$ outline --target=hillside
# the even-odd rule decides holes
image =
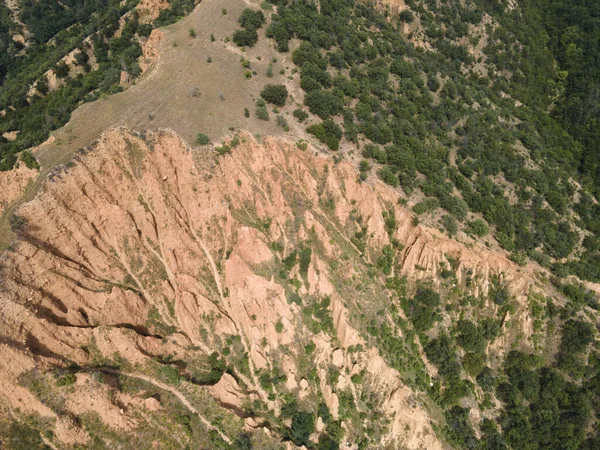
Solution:
[[[411,214],[396,203],[394,192],[380,182],[360,183],[355,169],[284,141],[270,139],[259,145],[247,134],[235,135],[227,153],[216,157],[205,149],[188,149],[175,134],[160,132],[147,135],[120,130],[106,133],[89,153],[76,157],[74,165],[60,174],[32,201],[20,208],[17,218],[19,239],[3,257],[3,361],[12,363],[2,369],[4,394],[23,414],[40,413],[36,427],[50,426],[60,443],[62,435],[87,446],[102,436],[119,407],[120,439],[146,447],[155,439],[145,399],[177,389],[199,412],[191,427],[192,436],[202,435],[204,418],[212,424],[217,416],[226,441],[240,436],[242,422],[260,432],[266,426],[274,438],[286,436],[286,414],[327,414],[321,420],[343,420],[340,432],[351,442],[401,444],[410,448],[441,448],[433,433],[429,413],[421,409],[440,386],[429,387],[429,380],[441,380],[435,368],[422,362],[422,353],[401,306],[420,285],[441,293],[446,308],[467,298],[490,299],[473,308],[462,305],[464,317],[484,315],[508,330],[497,349],[490,343],[489,354],[493,366],[519,332],[526,348],[533,347],[533,336],[527,322],[527,294],[537,291],[535,271],[523,270],[480,246],[470,250],[436,232],[412,225]],[[500,276],[515,297],[511,314],[494,304],[490,280]],[[175,432],[167,438],[186,442],[180,418],[171,416],[168,404],[160,421]],[[201,448],[214,448],[221,436],[211,434],[213,444],[199,444]],[[145,381],[131,388],[124,377]],[[32,392],[24,398],[19,383]],[[319,433],[325,439],[330,431],[327,427]],[[86,406],[85,395],[96,400]],[[17,342],[28,347],[23,355]],[[403,275],[415,281],[406,284]]]
[[[576,99],[596,95],[595,65],[580,66],[597,53],[597,11],[582,1],[578,8],[589,20],[535,0],[515,2],[359,2],[344,0],[250,2],[217,0],[124,2],[17,2],[0,11],[0,43],[22,41],[22,48],[1,66],[2,140],[0,255],[0,446],[13,449],[53,448],[344,449],[598,449],[600,386],[598,328],[599,242],[594,107],[583,110]],[[56,77],[58,57],[68,66],[67,78]],[[88,51],[87,67],[81,67],[81,51]],[[73,26],[83,13],[90,23]],[[111,16],[111,32],[101,26]],[[49,86],[38,85],[42,73]]]

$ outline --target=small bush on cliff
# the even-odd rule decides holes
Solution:
[[[22,162],[30,169],[39,169],[39,164],[36,159],[30,151],[26,150],[22,152],[20,157]]]
[[[209,138],[206,134],[202,133],[198,133],[196,137],[196,144],[201,145],[206,145],[210,143],[210,139]]]

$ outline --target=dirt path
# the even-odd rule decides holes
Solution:
[[[191,412],[197,416],[208,429],[215,430],[225,442],[231,445],[232,443],[231,439],[221,431],[213,426],[187,399],[182,392],[171,386],[145,375],[124,372],[114,369],[101,368],[97,369],[87,369],[87,371],[94,372],[101,372],[125,376],[141,380],[153,385],[158,388],[169,392],[178,398],[183,405]]]

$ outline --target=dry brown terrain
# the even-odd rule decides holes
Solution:
[[[208,149],[191,149],[175,134],[165,131],[142,134],[117,129],[106,133],[88,153],[76,157],[74,166],[54,175],[35,199],[19,208],[19,241],[2,256],[2,352],[0,372],[4,407],[54,418],[56,439],[89,439],[85,430],[71,424],[64,431],[65,419],[18,385],[18,380],[35,368],[64,367],[74,362],[84,369],[115,358],[117,353],[133,365],[126,376],[145,377],[152,383],[162,383],[153,372],[151,357],[163,358],[170,353],[190,362],[210,354],[226,336],[240,336],[243,348],[249,356],[250,372],[236,374],[245,387],[226,377],[209,390],[187,383],[173,394],[192,404],[206,392],[234,416],[246,398],[258,398],[277,411],[279,399],[270,400],[253,373],[278,366],[288,375],[284,390],[298,393],[309,402],[321,394],[335,417],[338,413],[338,393],[351,386],[358,397],[360,388],[376,394],[376,406],[392,420],[382,441],[411,448],[442,448],[431,428],[429,413],[416,403],[411,392],[371,345],[355,313],[372,314],[389,300],[379,279],[369,282],[368,295],[356,289],[364,282],[368,266],[393,236],[406,246],[396,261],[396,270],[412,277],[433,277],[448,256],[459,259],[458,279],[463,287],[467,271],[478,280],[471,292],[486,289],[489,275],[503,273],[516,295],[525,296],[533,280],[533,273],[522,273],[509,261],[481,247],[469,249],[431,230],[413,226],[411,214],[397,204],[395,192],[380,182],[358,183],[356,170],[348,163],[337,163],[310,150],[302,151],[289,141],[267,138],[262,146],[246,133],[239,135],[240,144],[221,158]],[[309,334],[298,305],[289,301],[291,285],[278,277],[281,258],[304,245],[312,249],[310,264],[304,276],[296,266],[289,275],[301,281],[295,288],[305,302],[330,296],[334,333]],[[142,420],[132,412],[141,408],[142,397],[120,397],[128,412],[116,420],[106,391],[90,382],[76,385],[66,395],[66,410],[78,416],[94,410],[109,427],[135,431]],[[321,382],[308,381],[302,347],[312,340],[317,344],[314,359]],[[367,228],[368,253],[361,257],[349,239],[358,230],[357,216]],[[383,212],[393,210],[399,226],[390,234],[384,228]],[[337,385],[327,383],[327,369],[332,366],[341,369]],[[348,377],[366,369],[365,385],[354,387]],[[260,417],[246,417],[246,427],[262,428]],[[349,346],[363,345],[365,351],[348,353]],[[210,413],[198,406],[192,406],[203,419]],[[173,327],[168,339],[162,339],[164,327]],[[281,333],[274,328],[279,321],[284,326]]]
[[[308,138],[290,115],[302,96],[287,56],[276,53],[265,38],[245,53],[223,40],[235,31],[239,14],[247,5],[258,7],[259,2],[205,0],[186,19],[153,33],[144,51],[144,76],[123,92],[78,108],[67,125],[34,151],[42,166],[39,175],[22,167],[0,179],[3,188],[0,245],[5,249],[0,258],[0,419],[34,420],[48,445],[55,448],[91,448],[100,435],[108,448],[183,448],[192,441],[198,448],[211,448],[210,432],[230,444],[243,429],[254,432],[255,448],[272,449],[283,438],[270,421],[281,411],[286,394],[293,394],[306,409],[315,410],[323,400],[334,418],[344,416],[346,450],[355,449],[361,425],[374,425],[379,443],[387,448],[442,449],[446,446],[433,432],[444,420],[425,394],[410,389],[380,351],[365,326],[401,309],[376,264],[385,246],[396,246],[391,275],[406,275],[411,283],[425,279],[441,288],[485,298],[493,275],[508,284],[517,301],[516,312],[503,318],[504,334],[490,350],[498,356],[513,346],[519,333],[527,346],[533,328],[527,305],[528,294],[538,284],[538,267],[519,268],[502,254],[476,242],[461,244],[428,227],[415,225],[410,211],[398,203],[398,192],[372,177],[362,184],[350,157],[338,163],[312,145],[301,151],[296,140]],[[256,118],[253,104],[266,83],[285,83],[294,98],[281,111],[290,123],[290,131]],[[205,374],[212,352],[221,355],[232,370],[207,383],[194,382],[194,376]],[[305,311],[326,298],[331,299],[324,311],[334,326],[314,331],[316,319]],[[298,263],[286,273],[283,259],[308,247],[311,251],[306,267]],[[190,437],[174,416],[190,414],[204,433]],[[259,376],[279,370],[286,378],[269,391]],[[439,272],[455,263],[456,285],[445,286]],[[194,146],[198,132],[206,133],[215,145]],[[249,59],[255,75],[247,81],[240,58]],[[162,7],[160,2],[142,2],[151,17]],[[77,374],[66,386],[59,383],[68,369]],[[360,252],[355,237],[362,229],[366,251]],[[224,142],[233,147],[222,156],[214,149]],[[267,65],[276,56],[273,79],[266,76]],[[499,308],[487,298],[483,309],[495,313]],[[393,229],[386,228],[385,214],[396,217]],[[426,376],[436,377],[436,370],[425,360]],[[348,396],[353,399],[353,415],[344,410]],[[481,414],[475,403],[470,414]],[[351,380],[361,373],[362,383]],[[399,10],[403,2],[390,2]],[[314,343],[312,354],[304,349]]]

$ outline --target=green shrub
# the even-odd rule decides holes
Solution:
[[[70,70],[68,65],[63,61],[60,61],[54,69],[56,77],[60,79],[65,79],[69,76]]]
[[[264,15],[262,11],[255,11],[251,9],[248,8],[244,9],[239,18],[238,21],[241,26],[246,29],[253,29],[255,30],[261,28],[264,24],[266,20]]]
[[[311,262],[312,254],[312,250],[309,246],[304,248],[302,248],[298,254],[299,266],[299,273],[304,276],[306,276]]]
[[[411,10],[407,9],[404,9],[399,15],[399,19],[404,22],[409,24],[413,22],[414,20],[414,14]]]
[[[387,184],[393,187],[399,187],[399,182],[398,178],[389,166],[385,166],[378,170],[377,174],[379,178]]]
[[[180,375],[178,369],[175,367],[167,364],[160,366],[160,372],[163,378],[168,382],[172,384],[178,384],[180,380]]]
[[[287,120],[284,116],[280,115],[277,115],[276,117],[277,125],[281,127],[286,131],[289,131],[289,128]]]
[[[430,198],[422,201],[418,203],[413,206],[413,211],[418,215],[430,212],[440,207],[438,199],[434,198]]]
[[[458,222],[455,217],[448,215],[444,215],[441,220],[443,225],[447,232],[450,237],[455,236],[458,231]]]
[[[411,320],[415,329],[419,332],[424,332],[430,329],[433,325],[440,317],[439,313],[440,295],[432,289],[423,286],[419,286],[413,298],[413,301],[408,304],[407,314]]]
[[[528,260],[526,254],[522,252],[513,252],[509,255],[509,259],[514,262],[518,265],[522,267],[526,265]]]
[[[313,124],[306,129],[307,132],[314,135],[320,141],[328,146],[332,150],[338,150],[340,141],[343,135],[341,128],[334,122],[330,119],[328,119],[319,124]]]
[[[300,123],[304,122],[308,117],[309,116],[308,113],[303,110],[299,108],[298,108],[293,111],[293,116],[297,118]]]
[[[466,202],[462,199],[458,197],[451,195],[445,195],[440,198],[440,205],[459,220],[463,221],[466,217],[468,212],[468,206]]]
[[[351,382],[354,384],[362,384],[365,374],[365,370],[363,369],[360,373],[354,374],[351,377]]]
[[[209,138],[206,134],[200,133],[198,133],[195,141],[197,145],[206,145],[210,143],[210,139]]]
[[[287,436],[296,446],[309,446],[310,444],[309,438],[315,429],[315,419],[313,414],[305,411],[298,411],[293,414],[290,428],[287,431]]]
[[[319,89],[308,92],[305,96],[305,104],[309,107],[310,111],[323,119],[327,119],[331,117],[342,113],[344,105],[343,98],[330,91],[322,90]]]
[[[258,39],[258,35],[255,29],[248,30],[243,29],[241,30],[236,30],[233,35],[232,39],[235,44],[239,47],[247,47],[251,48],[257,43]]]
[[[265,102],[262,98],[257,99],[256,108],[256,114],[259,119],[262,120],[268,121],[270,118]]]
[[[489,233],[489,229],[485,221],[481,219],[477,219],[468,223],[467,230],[468,233],[479,237],[483,237]]]
[[[267,84],[263,89],[260,94],[263,99],[267,102],[282,107],[285,105],[287,99],[288,93],[287,88],[283,85],[277,85]]]
[[[377,262],[377,266],[382,270],[385,275],[389,275],[391,274],[395,253],[393,246],[389,245],[383,247],[382,251],[382,255],[378,258]]]
[[[375,159],[378,163],[385,164],[387,161],[387,155],[386,151],[381,148],[380,146],[372,144],[365,144],[362,152],[362,156],[366,158],[370,158]]]
[[[68,373],[64,375],[57,379],[56,384],[56,385],[60,387],[64,386],[73,385],[76,381],[76,375],[73,373]]]
[[[20,157],[21,161],[30,169],[39,169],[39,164],[37,160],[29,150],[25,150],[21,152]]]

